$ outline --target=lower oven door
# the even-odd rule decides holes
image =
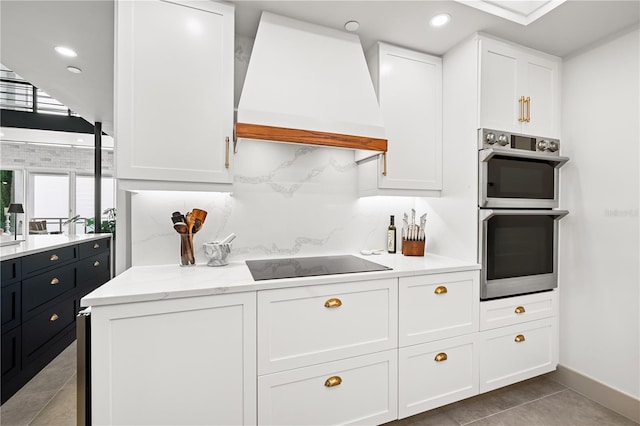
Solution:
[[[483,300],[529,293],[551,289],[557,287],[558,220],[569,213],[564,210],[503,210],[479,209],[480,228],[479,251],[482,265],[481,284],[481,299]]]

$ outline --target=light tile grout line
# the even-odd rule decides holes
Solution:
[[[465,423],[461,423],[460,426],[465,426],[470,425],[481,420],[487,419],[502,413],[508,412],[509,411],[532,403],[560,393],[571,390],[568,388],[563,389],[543,396],[514,406],[509,408],[492,414],[487,416],[476,419],[470,422]]]

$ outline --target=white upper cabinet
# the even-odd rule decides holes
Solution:
[[[560,58],[486,38],[480,38],[480,127],[548,137],[560,137]]]
[[[233,73],[234,7],[226,4],[196,1],[156,1],[117,1],[116,9],[116,178],[146,181],[211,183],[232,183],[231,163],[233,134]]]
[[[359,195],[426,195],[425,191],[438,191],[442,190],[442,63],[441,58],[378,42],[367,54],[367,61],[371,72],[378,97],[388,142],[388,153],[368,160],[361,161],[359,167]],[[360,161],[363,157],[356,156],[356,160]]]

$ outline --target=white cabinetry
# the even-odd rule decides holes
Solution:
[[[547,137],[560,137],[560,59],[549,55],[487,38],[481,38],[479,42],[480,46],[480,127]]]
[[[398,379],[399,419],[478,394],[478,325],[479,271],[469,271],[399,278],[400,315],[399,320],[399,374]]]
[[[557,300],[557,291],[548,292],[482,302],[480,322],[483,330],[480,334],[480,392],[485,392],[555,370],[558,361]]]
[[[256,294],[244,293],[100,306],[92,308],[92,359],[92,418],[94,424],[203,424],[236,425],[256,423]]]
[[[258,299],[258,423],[263,424],[320,424],[383,423],[397,418],[397,345],[398,315],[397,278],[369,281],[259,291]]]
[[[184,0],[169,1],[116,1],[116,178],[129,180],[167,182],[170,189],[174,188],[173,182],[187,182],[211,184],[228,184],[232,182],[230,141],[233,135],[233,91],[234,7],[228,4]],[[161,184],[155,184],[151,189],[167,189]]]
[[[378,96],[388,142],[388,153],[364,160],[364,154],[356,153],[356,160],[360,161],[359,168],[359,191],[361,195],[435,195],[442,189],[442,63],[441,58],[378,42],[367,54],[367,60]]]
[[[260,425],[311,425],[358,424],[369,425],[386,423],[397,418],[397,350],[389,350],[368,355],[291,370],[258,377],[258,419]]]

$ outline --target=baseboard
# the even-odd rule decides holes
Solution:
[[[640,423],[640,400],[630,395],[610,387],[578,372],[562,365],[558,365],[557,371],[548,374],[550,378],[585,396],[607,408],[612,410],[624,416],[637,423]]]

